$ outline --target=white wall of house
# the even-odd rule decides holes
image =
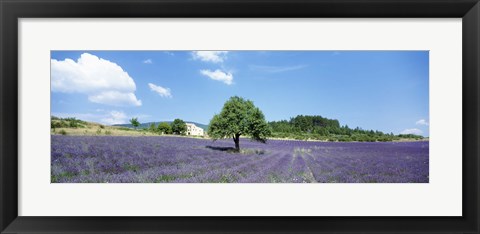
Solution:
[[[204,134],[204,130],[202,128],[198,127],[194,124],[190,123],[186,123],[187,127],[187,135],[198,136],[203,136]]]

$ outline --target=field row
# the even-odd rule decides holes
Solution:
[[[226,141],[216,141],[178,137],[130,137],[108,136],[57,136],[52,136],[51,180],[55,183],[229,183],[429,183],[428,142],[350,143],[290,141],[272,140],[264,144],[256,143],[243,138],[241,142],[242,152],[233,153],[231,148],[234,142]]]

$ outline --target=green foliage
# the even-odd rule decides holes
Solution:
[[[172,123],[171,125],[171,129],[174,134],[181,135],[185,135],[187,130],[187,126],[186,124],[183,120],[179,119],[175,119]]]
[[[155,123],[151,123],[149,129],[150,132],[156,132],[156,128]]]
[[[172,128],[170,124],[166,122],[162,122],[160,123],[159,123],[157,128],[157,132],[161,134],[172,134]]]
[[[240,151],[239,140],[242,135],[250,137],[253,140],[265,143],[268,137],[271,136],[271,130],[262,112],[259,108],[255,107],[252,101],[244,99],[235,95],[229,99],[224,105],[220,113],[213,116],[210,122],[208,130],[208,135],[213,139],[233,138],[236,150]]]
[[[412,134],[399,134],[398,137],[409,139],[413,139],[417,140],[419,139],[423,139],[423,137],[418,135]]]
[[[130,119],[130,122],[135,129],[140,125],[140,121],[139,123],[138,118],[134,118]]]
[[[405,135],[400,134],[396,136],[393,133],[387,134],[380,131],[368,130],[364,130],[358,127],[354,129],[349,128],[348,125],[342,126],[341,127],[338,120],[325,118],[321,116],[306,116],[300,115],[292,118],[288,121],[287,120],[268,122],[273,132],[273,137],[280,138],[287,138],[301,140],[306,140],[310,139],[315,140],[348,142],[352,141],[367,142],[372,142],[381,141],[381,142],[405,139],[412,139],[419,140],[424,138],[421,136],[409,134]]]
[[[79,120],[78,120],[75,118],[66,118],[63,120],[67,121],[70,128],[77,128],[79,125]]]
[[[128,131],[134,131],[130,128],[124,127],[118,127],[119,130]]]
[[[67,135],[67,133],[63,128],[61,131],[60,129],[60,134],[63,135]]]
[[[59,128],[72,128],[85,127],[82,125],[86,124],[86,122],[78,119],[69,117],[70,118],[60,118],[53,116],[51,118],[51,127],[52,129]]]

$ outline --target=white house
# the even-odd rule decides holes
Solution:
[[[186,123],[187,127],[187,135],[198,136],[203,136],[204,134],[204,130],[201,128],[196,126],[195,124],[191,123]]]

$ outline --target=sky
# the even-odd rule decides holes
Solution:
[[[339,120],[341,125],[377,130],[387,133],[429,135],[429,51],[423,51],[51,51],[51,114],[58,117],[70,117],[109,125],[127,123],[134,116],[141,122],[171,121],[176,118],[204,124],[208,124],[213,115],[220,112],[225,101],[236,95],[253,101],[263,112],[267,121],[287,120],[298,115],[316,115]]]

